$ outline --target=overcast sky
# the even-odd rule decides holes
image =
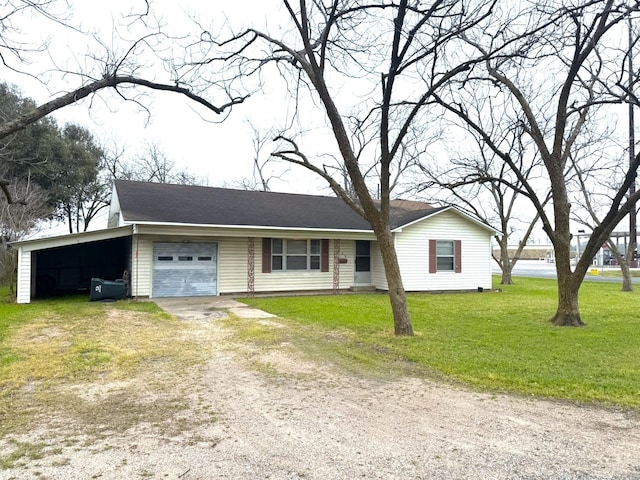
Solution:
[[[121,100],[112,92],[103,91],[91,101],[87,100],[60,110],[54,114],[60,123],[73,122],[86,126],[100,142],[125,146],[130,156],[142,153],[146,144],[155,143],[180,168],[205,179],[207,185],[236,187],[245,179],[252,179],[252,163],[255,153],[252,143],[252,132],[247,120],[266,132],[270,127],[279,128],[285,122],[291,103],[279,78],[265,78],[269,94],[255,96],[236,108],[223,123],[219,123],[220,117],[178,95],[170,93],[147,92],[141,102],[150,110],[150,116],[132,103]],[[32,56],[33,64],[23,67],[35,77],[13,74],[3,67],[3,80],[19,85],[23,94],[41,103],[80,86],[80,79],[73,75],[44,74],[48,71],[67,70],[71,72],[90,69],[93,63],[87,60],[87,53],[100,54],[106,50],[93,38],[39,17],[25,17],[17,26],[22,29],[24,41],[32,42],[40,39],[49,43],[49,51]],[[282,8],[280,0],[246,0],[234,2],[217,0],[206,2],[199,0],[150,0],[152,11],[164,24],[163,31],[173,35],[200,32],[189,17],[199,17],[205,27],[232,25],[236,31],[248,25],[274,30],[282,25]],[[54,14],[68,17],[64,23],[76,26],[84,32],[93,32],[109,50],[121,53],[127,49],[131,41],[140,38],[141,31],[126,27],[125,13],[144,11],[145,2],[141,0],[112,0],[101,2],[90,0],[59,0]],[[272,181],[270,185],[274,191],[331,195],[325,182],[303,169],[291,166],[281,179]],[[320,109],[302,111],[301,129],[317,128],[323,121]],[[310,155],[335,153],[335,141],[332,135],[316,136],[317,148]],[[167,83],[169,77],[162,71],[143,70],[140,76]],[[162,67],[143,56],[139,61],[147,69]],[[275,173],[284,172],[287,166],[275,164]],[[227,99],[211,97],[212,104],[221,103]],[[262,153],[264,159],[272,149],[268,144]]]
[[[221,118],[177,94],[147,92],[143,102],[151,111],[151,117],[133,104],[120,100],[112,93],[103,92],[92,102],[86,101],[61,109],[53,115],[60,123],[75,122],[86,126],[101,142],[123,144],[131,155],[142,152],[146,143],[157,143],[163,152],[181,168],[205,179],[210,186],[235,186],[244,178],[252,178],[252,159],[255,154],[252,142],[252,132],[247,120],[264,130],[284,119],[279,113],[286,103],[284,98],[256,97],[237,107],[224,122],[218,123]],[[97,42],[42,18],[27,18],[20,25],[26,38],[48,40],[50,47],[47,55],[34,55],[32,64],[26,67],[37,79],[5,72],[4,78],[20,87],[24,95],[43,102],[58,94],[79,87],[79,80],[71,74],[62,79],[56,74],[50,78],[42,73],[51,67],[51,60],[60,68],[76,71],[87,67],[86,53],[100,51]],[[206,22],[212,19],[216,25],[229,24],[239,27],[251,23],[262,25],[277,21],[279,2],[267,0],[247,0],[240,2],[215,2],[154,0],[151,8],[166,25],[166,30],[175,34],[195,30],[188,17],[196,14]],[[123,15],[130,11],[142,11],[145,3],[120,0],[102,2],[75,0],[71,10],[62,9],[63,3],[53,12],[69,16],[67,23],[78,26],[84,31],[93,31],[108,47],[122,50],[127,44],[118,37],[138,38],[136,32],[123,27]],[[272,190],[306,193],[330,194],[323,182],[301,169],[292,168],[280,180],[271,181]],[[272,148],[269,144],[261,154],[268,155]],[[287,166],[275,166],[276,172],[283,172]],[[169,79],[166,75],[155,78],[160,81]],[[213,104],[219,99],[211,98]]]

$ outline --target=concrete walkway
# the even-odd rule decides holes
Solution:
[[[171,315],[187,320],[212,320],[220,318],[226,318],[231,314],[235,315],[242,318],[267,318],[274,317],[275,315],[253,308],[230,297],[212,296],[206,297],[184,297],[156,298],[152,299],[157,305]]]

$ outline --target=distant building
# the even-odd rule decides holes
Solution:
[[[555,263],[555,257],[553,245],[549,244],[545,245],[537,244],[533,245],[525,245],[520,255],[519,259],[524,260],[533,260],[544,261],[550,263]],[[519,246],[517,245],[508,246],[509,257],[513,259]],[[500,256],[500,248],[494,245],[493,254],[496,258]]]

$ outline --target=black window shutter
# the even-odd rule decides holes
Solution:
[[[429,273],[436,273],[437,271],[437,267],[436,244],[436,240],[429,240]]]
[[[321,239],[321,272],[329,272],[329,239]]]
[[[262,273],[271,273],[271,238],[262,238]]]

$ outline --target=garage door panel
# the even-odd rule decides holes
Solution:
[[[195,296],[217,295],[217,245],[205,243],[154,243],[152,297]]]

